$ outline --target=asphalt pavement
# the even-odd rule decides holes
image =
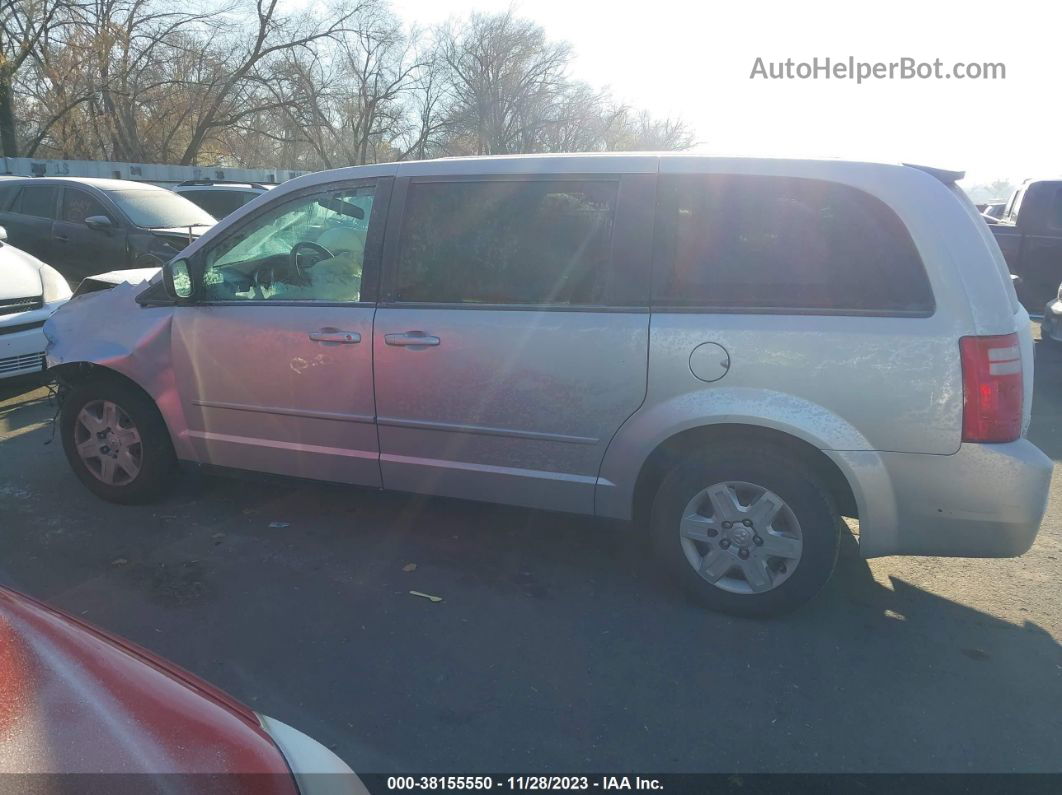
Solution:
[[[1048,514],[1033,550],[1018,559],[887,558],[864,562],[847,536],[835,578],[812,604],[783,619],[756,622],[712,614],[690,604],[658,576],[644,545],[622,524],[558,514],[325,485],[252,481],[194,475],[180,478],[172,495],[156,506],[119,507],[96,500],[74,479],[49,428],[54,409],[46,391],[24,384],[0,386],[0,580],[167,656],[254,707],[312,734],[361,772],[873,772],[1062,772],[1062,477],[1054,481]],[[1038,344],[1032,440],[1057,461],[1062,459],[1062,353]],[[413,590],[443,598],[437,602],[409,594]]]

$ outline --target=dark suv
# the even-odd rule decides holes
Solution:
[[[216,223],[215,218],[193,203],[170,191],[153,185],[120,180],[80,178],[25,178],[3,180],[0,184],[0,223],[7,231],[9,242],[56,268],[74,288],[86,276],[106,271],[138,267],[159,266]]]

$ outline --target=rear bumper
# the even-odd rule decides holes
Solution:
[[[862,555],[867,558],[889,555],[922,555],[968,557],[1009,557],[1021,555],[1031,547],[1045,513],[1053,465],[1051,460],[1025,439],[1006,444],[963,444],[954,455],[937,455],[873,452],[831,453],[839,465],[851,473],[860,510],[860,543]]]

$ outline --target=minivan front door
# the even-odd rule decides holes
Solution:
[[[551,177],[481,179],[425,178],[399,182],[394,203],[402,218],[401,234],[389,234],[384,293],[375,321],[375,376],[383,483],[386,488],[585,513],[593,512],[599,465],[612,435],[642,403],[646,388],[649,315],[647,309],[653,179],[652,175]]]
[[[386,211],[390,180],[362,180],[305,189],[267,206],[197,254],[193,264],[201,273],[200,300],[175,309],[172,338],[174,365],[192,448],[202,463],[308,478],[376,486],[380,484],[372,372],[373,296],[363,291],[362,279],[370,273],[379,247],[377,230]]]

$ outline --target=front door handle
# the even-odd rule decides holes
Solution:
[[[440,338],[432,335],[428,335],[421,331],[410,331],[403,333],[398,333],[386,334],[384,338],[387,345],[398,346],[418,347],[437,346],[440,344]]]
[[[316,342],[332,343],[351,344],[358,343],[362,340],[359,332],[344,331],[334,328],[328,327],[317,331],[308,333],[309,339]]]

